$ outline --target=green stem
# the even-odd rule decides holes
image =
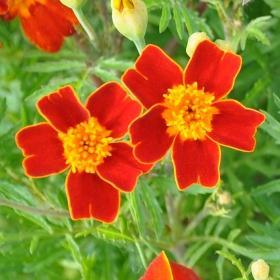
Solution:
[[[142,264],[145,270],[147,268],[147,264],[144,254],[140,245],[138,241],[137,240],[133,241],[135,242],[135,245],[139,254]]]
[[[202,221],[203,220],[209,215],[209,209],[206,207],[202,209],[188,225],[185,230],[184,233],[186,236],[190,234]]]
[[[36,185],[35,181],[31,178],[29,179],[30,183],[29,185],[28,185],[34,195],[38,196],[36,197],[38,198],[45,203],[48,203],[48,199],[44,196],[45,195],[41,193]]]
[[[135,40],[133,41],[140,55],[142,52],[142,51],[146,45],[145,40],[144,38],[139,38],[141,39]]]
[[[98,50],[97,43],[97,36],[94,30],[85,16],[83,12],[80,8],[76,8],[78,9],[73,9],[73,11],[78,20],[85,32],[88,36],[90,41],[96,50],[97,48]]]

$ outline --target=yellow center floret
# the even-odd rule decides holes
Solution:
[[[92,117],[89,121],[83,122],[79,124],[75,127],[71,128],[65,133],[59,133],[59,137],[63,143],[64,151],[64,155],[66,159],[66,163],[70,165],[73,173],[78,172],[95,173],[97,166],[103,163],[105,158],[111,155],[111,148],[110,144],[114,138],[110,137],[111,131],[108,130],[101,126],[97,119]]]
[[[168,90],[168,91],[164,96],[164,105],[168,108],[164,110],[163,115],[162,115],[165,120],[168,127],[167,131],[169,135],[174,136],[179,134],[182,140],[203,140],[206,136],[206,134],[212,130],[212,125],[211,125],[214,114],[218,113],[218,109],[211,105],[215,98],[212,94],[199,90],[196,83],[189,85],[182,85],[176,86]]]

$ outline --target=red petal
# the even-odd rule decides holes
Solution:
[[[154,105],[163,101],[163,94],[167,93],[168,89],[176,85],[184,83],[182,82],[183,72],[180,66],[158,47],[154,45],[150,45],[145,48],[135,64],[135,69],[130,69],[123,75],[122,80],[131,91],[141,102],[144,106],[148,108]]]
[[[207,40],[199,44],[194,54],[188,64],[185,71],[185,84],[192,84],[197,82],[199,88],[211,93],[215,95],[217,99],[221,98],[229,93],[233,87],[236,77],[239,72],[241,67],[242,61],[241,57],[231,52],[227,52],[222,50],[217,45]]]
[[[8,11],[8,0],[0,0],[0,15],[5,15]]]
[[[139,176],[151,169],[152,165],[142,164],[137,161],[134,156],[132,147],[125,143],[115,143],[111,144],[112,150],[112,155],[109,157],[107,157],[102,165],[98,166],[98,172],[102,178],[115,186],[122,191],[127,192],[133,191],[136,185]]]
[[[22,150],[25,157],[23,164],[26,174],[31,177],[43,177],[47,176],[64,171],[67,166],[63,155],[64,151],[61,141],[58,138],[57,131],[52,128],[49,124],[45,123],[35,125],[26,127],[19,131],[16,136],[16,142],[18,147]]]
[[[29,10],[30,14],[28,17],[20,16],[21,23],[24,31],[29,40],[40,48],[46,51],[51,52],[55,52],[59,50],[63,43],[65,35],[66,36],[72,35],[75,31],[74,26],[73,26],[76,22],[76,18],[70,9],[62,5],[59,1],[49,0],[46,4],[42,4],[38,3],[31,5]]]
[[[163,251],[159,256],[155,258],[149,266],[145,274],[144,275],[140,280],[177,280],[173,278],[171,269],[170,264],[167,257]]]
[[[113,131],[112,132],[111,136],[115,138],[119,138],[123,136],[127,133],[128,127],[133,120],[141,113],[141,105],[136,101],[131,99],[119,84],[114,82],[106,84],[98,89],[89,98],[86,106],[90,112],[92,116],[96,117],[101,124],[109,130]]]
[[[89,112],[83,106],[79,101],[73,89],[69,86],[68,86],[58,90],[58,91],[41,98],[37,104],[38,109],[43,116],[57,129],[63,132],[67,132],[70,127],[73,127],[82,122],[88,120],[89,116]]]
[[[162,117],[162,113],[165,108],[160,105],[156,105],[149,109],[143,116],[139,118],[131,125],[130,129],[131,139],[134,146],[134,153],[137,159],[143,162],[148,163],[153,163],[163,158],[172,144],[174,137],[170,137],[167,131],[166,121]]]
[[[69,22],[73,25],[78,24],[79,22],[74,14],[74,12],[69,8],[64,5],[59,1],[55,0],[47,0],[47,4],[44,5],[51,11],[57,14],[57,17],[60,17]],[[65,34],[65,36],[70,35],[72,34],[70,30],[69,32]]]
[[[170,262],[171,267],[173,275],[173,279],[176,280],[200,280],[200,279],[195,273],[193,270],[178,264],[173,262]]]
[[[256,145],[255,136],[257,129],[265,120],[265,116],[261,113],[255,110],[247,108],[242,105],[238,102],[234,100],[225,100],[217,102],[213,105],[219,109],[219,114],[214,115],[212,123],[212,132],[208,134],[213,140],[223,145],[227,146],[244,151],[250,152],[254,150]]]
[[[67,177],[66,184],[68,201],[70,212],[72,219],[76,220],[81,219],[88,219],[93,218],[99,221],[107,223],[112,223],[117,217],[120,205],[120,195],[119,191],[106,182],[99,178],[96,174],[80,173],[74,173],[70,172]]]
[[[219,179],[220,151],[219,145],[212,141],[207,139],[203,141],[193,141],[189,140],[185,141],[181,141],[180,137],[176,137],[173,148],[173,154],[172,156],[174,164],[175,170],[175,175],[178,187],[182,190],[195,183],[198,183],[206,187],[212,187],[216,185]]]

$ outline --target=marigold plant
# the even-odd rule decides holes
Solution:
[[[280,11],[279,0],[36,0],[0,0],[0,279],[39,280],[274,280],[280,280],[280,225],[279,221],[280,205],[280,148],[280,94],[280,61],[279,57],[280,35]]]

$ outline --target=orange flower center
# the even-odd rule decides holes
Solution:
[[[164,110],[163,115],[162,115],[165,120],[168,127],[167,131],[171,137],[179,134],[182,140],[203,140],[206,136],[206,134],[212,130],[212,125],[211,125],[214,114],[218,113],[218,109],[212,106],[215,96],[197,88],[197,83],[185,86],[183,85],[176,86],[168,90],[168,91],[164,96],[164,105],[168,108]]]
[[[28,17],[30,16],[30,12],[29,10],[30,6],[34,5],[36,3],[46,4],[46,0],[8,0],[9,13],[12,15],[24,17]]]
[[[92,117],[89,121],[83,122],[79,124],[76,127],[68,129],[67,133],[59,133],[59,137],[63,143],[64,151],[64,155],[66,159],[67,164],[71,165],[72,172],[78,172],[95,173],[97,166],[103,163],[105,158],[111,155],[111,148],[110,144],[114,138],[108,136],[112,133],[108,130],[101,126],[97,119]]]

